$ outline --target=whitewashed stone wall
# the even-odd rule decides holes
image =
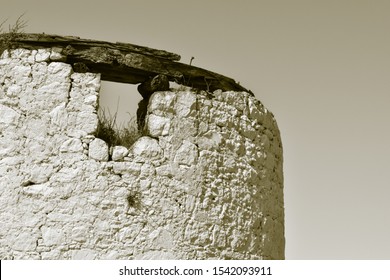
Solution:
[[[114,147],[110,149],[104,141],[94,136],[98,121],[96,113],[100,86],[100,75],[89,73],[73,73],[71,66],[65,63],[50,61],[59,59],[59,54],[50,49],[32,51],[20,49],[4,53],[0,60],[0,259],[284,259],[284,223],[282,149],[279,132],[273,115],[258,101],[247,93],[217,91],[213,93],[197,92],[187,89],[155,93],[151,98],[146,119],[149,136],[142,137],[131,147]]]

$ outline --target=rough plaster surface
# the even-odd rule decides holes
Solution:
[[[20,49],[4,53],[0,60],[0,259],[284,259],[284,224],[282,150],[279,132],[273,115],[258,101],[246,93],[217,91],[213,93],[195,92],[188,89],[154,93],[150,100],[146,122],[148,135],[141,138],[131,147],[108,147],[104,141],[94,136],[98,121],[96,112],[100,85],[100,74],[73,73],[71,66],[60,62],[50,62],[50,57],[57,57],[55,50],[45,49],[34,51]]]

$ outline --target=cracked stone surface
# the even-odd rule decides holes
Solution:
[[[279,131],[273,115],[249,93],[217,90],[212,93],[188,89],[156,92],[151,96],[146,117],[146,130],[150,133],[142,137],[131,147],[110,147],[94,135],[98,124],[97,110],[101,76],[97,73],[74,73],[71,66],[66,62],[52,61],[62,57],[56,47],[36,50],[18,49],[1,54],[0,63],[0,259],[284,259],[284,208],[283,195],[282,146]]]

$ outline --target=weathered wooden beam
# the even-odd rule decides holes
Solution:
[[[180,61],[180,55],[169,52],[163,50],[159,50],[147,47],[136,45],[128,43],[120,43],[122,42],[113,43],[104,41],[85,39],[81,39],[80,37],[72,36],[64,36],[44,34],[30,33],[23,33],[21,34],[15,34],[14,41],[18,43],[23,44],[34,46],[40,46],[45,47],[58,46],[58,47],[71,45],[81,49],[84,45],[85,48],[98,47],[109,48],[125,52],[129,52],[140,53],[157,57],[168,59],[174,61]],[[7,36],[7,32],[6,34],[0,36],[1,37]]]
[[[101,41],[82,39],[78,37],[41,34],[13,34],[13,37],[8,34],[1,34],[0,41],[7,39],[7,44],[12,46],[12,48],[22,48],[33,49],[53,47],[57,47],[60,52],[63,56],[62,60],[73,65],[78,64],[83,64],[89,72],[100,73],[103,80],[134,84],[142,83],[151,78],[157,75],[162,74],[168,77],[169,81],[200,89],[212,91],[216,89],[251,92],[240,85],[230,78],[201,68],[178,62],[181,59],[179,55],[165,51],[126,43],[113,43]],[[73,68],[77,71],[77,67]]]

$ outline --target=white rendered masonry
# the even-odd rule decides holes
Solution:
[[[282,149],[279,131],[273,115],[255,98],[244,92],[221,92],[207,93],[186,88],[153,94],[150,100],[146,121],[148,136],[143,136],[131,147],[108,147],[104,141],[95,137],[98,122],[97,111],[101,75],[90,73],[74,73],[70,64],[57,62],[60,55],[51,49],[30,50],[19,49],[3,53],[0,60],[0,259],[284,259],[284,219]]]

